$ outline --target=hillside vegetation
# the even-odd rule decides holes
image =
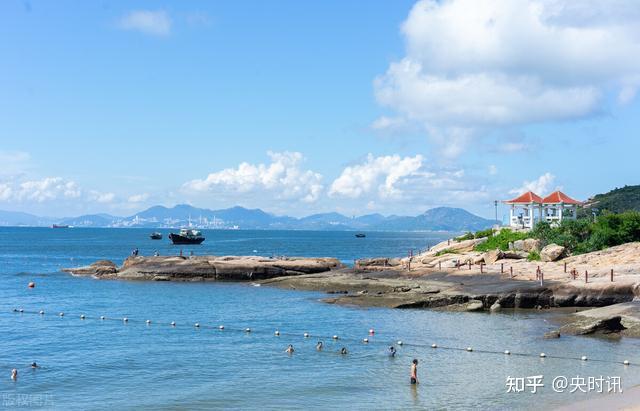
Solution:
[[[612,190],[607,193],[596,195],[585,203],[585,207],[582,211],[586,214],[591,215],[592,210],[597,209],[599,214],[607,211],[613,213],[621,213],[627,211],[640,211],[640,185],[636,185],[634,186],[626,186]]]
[[[528,232],[515,232],[509,229],[503,229],[493,235],[491,231],[478,232],[474,234],[470,233],[458,238],[459,240],[473,238],[489,237],[487,241],[475,246],[475,251],[487,251],[496,249],[507,250],[510,242],[531,238],[540,239],[542,247],[551,244],[557,244],[566,248],[569,253],[574,254],[586,253],[630,242],[640,241],[640,212],[634,211],[627,211],[620,213],[604,213],[595,220],[587,218],[575,220],[564,220],[560,225],[553,227],[546,222],[538,223],[534,229]]]

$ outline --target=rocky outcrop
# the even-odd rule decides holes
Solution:
[[[254,256],[240,257],[231,256],[223,257],[206,256],[190,257],[169,256],[157,257],[136,256],[127,258],[120,269],[110,261],[99,261],[87,267],[72,268],[63,270],[76,275],[89,275],[99,278],[104,278],[136,280],[173,281],[251,281],[286,276],[320,273],[341,267],[340,263],[337,259],[329,258],[300,258],[274,259]]]
[[[539,252],[541,243],[539,239],[527,238],[529,239],[519,240],[515,241],[509,244],[509,249],[514,251],[535,252]]]
[[[498,260],[504,258],[504,254],[502,250],[496,249],[492,250],[485,253],[484,258],[485,263],[489,264],[493,264],[494,263]]]
[[[546,262],[550,262],[555,261],[563,255],[565,251],[565,247],[555,244],[549,244],[543,248],[540,252],[540,256],[542,261]]]
[[[99,260],[87,266],[80,267],[69,269],[62,269],[63,272],[67,272],[71,273],[75,275],[84,275],[101,276],[112,275],[117,273],[118,269],[116,265],[112,262],[108,260]]]

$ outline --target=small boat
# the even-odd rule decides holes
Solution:
[[[170,233],[169,238],[173,244],[201,244],[206,238],[202,236],[200,231],[193,229],[181,229],[179,234],[174,233]]]
[[[162,233],[158,232],[152,232],[154,233],[150,234],[150,238],[153,240],[161,240],[163,237]]]
[[[53,223],[52,228],[69,228],[69,225],[58,224],[54,224]]]
[[[362,233],[359,233],[355,234],[355,237],[360,238],[365,238],[366,236],[366,235]]]

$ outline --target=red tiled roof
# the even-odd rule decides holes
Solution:
[[[531,191],[529,191],[511,200],[503,201],[508,204],[515,203],[525,204],[536,203],[542,203],[543,199],[539,196]]]
[[[543,203],[554,204],[560,203],[569,204],[575,204],[577,205],[582,204],[581,202],[571,198],[562,192],[560,191],[556,191],[545,197],[542,201]]]

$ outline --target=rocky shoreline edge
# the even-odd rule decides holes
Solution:
[[[570,313],[563,316],[557,330],[552,330],[546,338],[555,338],[562,334],[625,336],[640,337],[640,287],[634,269],[612,282],[596,275],[588,282],[571,279],[565,275],[549,275],[549,280],[539,281],[519,265],[515,271],[504,272],[504,262],[497,261],[501,270],[479,267],[469,264],[461,267],[438,270],[431,267],[419,266],[409,270],[402,260],[384,259],[362,260],[354,267],[347,267],[334,258],[270,258],[254,256],[195,256],[189,257],[171,256],[153,257],[133,256],[126,259],[121,267],[108,260],[100,260],[88,266],[62,270],[75,275],[106,279],[161,281],[243,281],[289,289],[326,292],[328,296],[322,300],[327,303],[365,307],[383,307],[401,309],[428,309],[454,311],[495,313],[507,309],[572,309]],[[562,270],[562,262],[547,262],[537,269],[551,273]],[[590,256],[582,257],[583,261],[589,261]],[[593,310],[580,311],[586,307]]]

